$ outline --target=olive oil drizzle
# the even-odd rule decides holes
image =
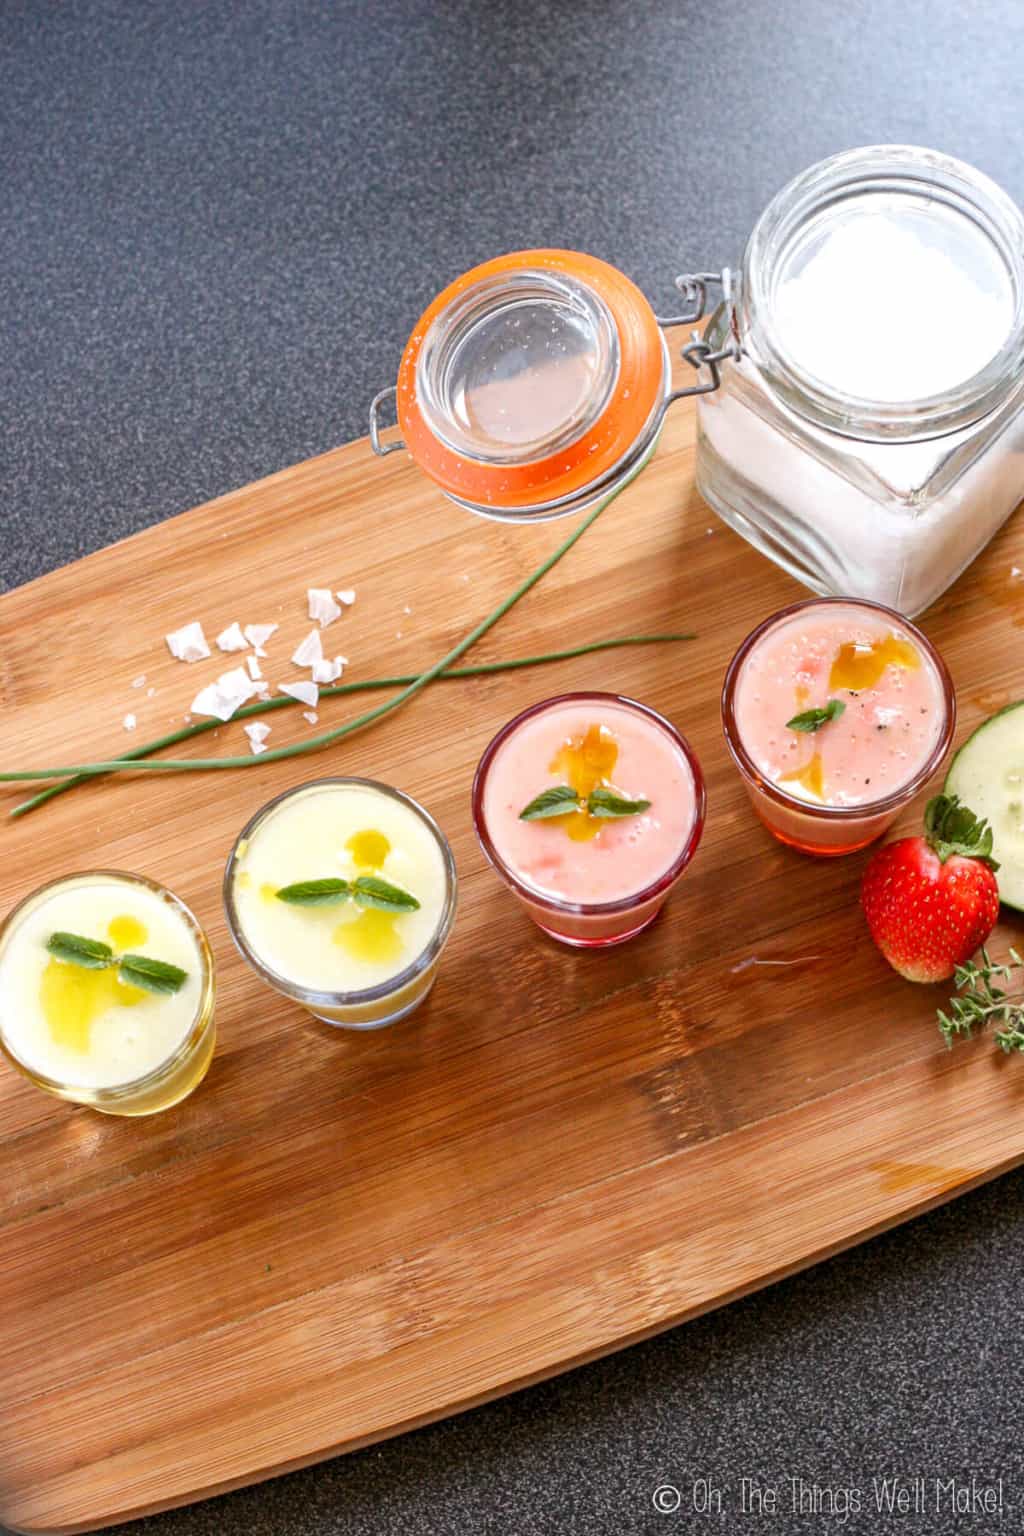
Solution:
[[[919,653],[911,642],[890,632],[866,645],[853,641],[844,642],[839,646],[830,668],[828,688],[830,694],[841,690],[855,694],[876,686],[889,666],[910,670],[919,668],[921,664]],[[821,802],[825,800],[824,766],[820,748],[816,745],[810,758],[798,768],[780,775],[778,783],[798,783],[810,795]],[[797,710],[803,709],[809,701],[809,689],[799,682],[795,688]]]
[[[68,1050],[84,1055],[91,1049],[92,1027],[97,1018],[113,1007],[135,1007],[147,998],[146,992],[120,980],[116,968],[88,969],[51,957],[41,975],[39,996],[41,1010],[53,1041]],[[113,918],[106,931],[110,941],[119,948],[145,944],[149,931],[140,920],[129,914]]]
[[[404,946],[397,924],[402,913],[366,907],[353,919],[337,924],[332,935],[334,943],[356,959],[371,963],[391,963],[400,959]],[[361,829],[350,836],[345,845],[357,868],[364,873],[379,873],[391,850],[391,845],[386,835],[375,828]]]
[[[586,807],[586,799],[598,786],[614,790],[612,777],[619,755],[618,745],[612,733],[605,727],[595,723],[589,726],[585,732],[564,742],[549,764],[549,771],[577,792],[582,803],[579,807],[559,817],[551,818],[552,823],[563,828],[572,841],[590,841],[598,835],[607,821],[590,814]]]

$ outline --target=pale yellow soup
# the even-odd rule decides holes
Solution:
[[[437,932],[446,901],[446,872],[442,852],[429,826],[407,805],[366,785],[317,786],[286,800],[266,817],[237,851],[232,893],[238,924],[252,952],[268,970],[294,986],[316,992],[348,993],[381,986],[417,960]],[[362,908],[352,900],[325,906],[294,906],[277,898],[279,888],[305,881],[339,877],[353,882],[361,875],[377,876],[417,898],[419,910],[398,913]]]
[[[13,923],[0,950],[0,1032],[9,1050],[28,1070],[68,1087],[105,1090],[133,1082],[159,1068],[181,1047],[196,1017],[202,994],[204,971],[197,940],[189,924],[174,905],[150,887],[111,875],[59,886]],[[187,977],[176,994],[157,994],[120,983],[115,967],[98,972],[53,957],[45,947],[51,934],[61,931],[109,944],[116,954],[139,953],[184,969]]]

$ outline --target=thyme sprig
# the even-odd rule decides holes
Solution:
[[[971,961],[956,968],[953,979],[958,992],[950,1000],[947,1011],[937,1010],[938,1026],[949,1048],[956,1039],[971,1039],[975,1028],[995,1026],[994,1041],[1005,1053],[1024,1052],[1024,990],[1011,995],[997,983],[1011,981],[1024,964],[1018,952],[1012,948],[1008,951],[1008,962],[994,962],[984,946],[980,952],[980,962]]]

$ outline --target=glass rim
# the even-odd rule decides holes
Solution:
[[[539,501],[523,506],[505,506],[499,503],[473,501],[447,490],[442,492],[449,500],[464,509],[491,521],[524,524],[548,522],[583,511],[603,497],[614,497],[631,482],[633,476],[645,467],[658,444],[671,385],[671,358],[667,343],[662,335],[662,390],[637,438],[611,467],[573,491],[549,501]]]
[[[454,453],[493,466],[536,463],[579,440],[606,408],[620,375],[620,336],[613,316],[601,293],[572,274],[526,263],[514,272],[482,275],[456,293],[433,319],[422,341],[415,372],[419,407],[435,435]],[[508,307],[511,301],[525,302],[529,299],[586,316],[599,370],[588,395],[559,427],[524,445],[488,448],[475,441],[457,421],[450,398],[450,373],[468,334],[481,322]]]
[[[241,956],[271,988],[312,1009],[319,1007],[336,1009],[366,1005],[381,1001],[415,981],[439,958],[453,927],[457,903],[458,885],[457,867],[447,837],[427,810],[411,796],[393,786],[361,776],[327,776],[287,788],[258,808],[237,836],[227,860],[222,883],[222,897],[231,937]],[[346,992],[305,987],[274,970],[255,951],[244,934],[234,899],[234,879],[240,844],[250,839],[264,822],[283,802],[306,793],[335,787],[358,787],[380,792],[404,804],[424,823],[440,850],[445,876],[445,899],[435,930],[422,950],[396,975],[369,987]]]
[[[192,1019],[182,1040],[164,1060],[144,1074],[117,1084],[100,1087],[56,1079],[38,1070],[19,1056],[7,1038],[0,1017],[0,1049],[16,1067],[38,1085],[61,1096],[71,1093],[88,1093],[94,1107],[118,1102],[157,1085],[187,1059],[210,1022],[207,1016],[212,1009],[215,986],[215,965],[211,947],[204,929],[189,906],[171,889],[155,879],[131,871],[103,868],[78,871],[55,877],[30,891],[0,920],[0,955],[29,907],[58,887],[77,882],[99,881],[141,885],[163,898],[183,917],[196,943],[202,970],[200,993]]]
[[[551,912],[581,916],[607,916],[630,911],[668,891],[689,864],[700,842],[706,818],[707,800],[705,780],[698,757],[687,739],[672,722],[651,707],[628,696],[600,690],[578,690],[549,697],[523,709],[508,721],[490,740],[477,765],[471,791],[471,808],[476,835],[486,859],[505,882],[527,902]],[[498,752],[511,735],[528,720],[555,707],[580,702],[615,704],[637,713],[652,722],[668,736],[687,764],[693,782],[695,802],[693,818],[683,848],[669,867],[646,887],[627,896],[604,902],[573,902],[537,891],[512,871],[498,852],[487,829],[483,809],[483,799],[488,775]]]
[[[539,517],[556,516],[556,506],[572,511],[582,490],[595,487],[634,453],[639,439],[656,428],[668,398],[663,333],[650,304],[639,288],[619,268],[583,252],[543,248],[514,251],[477,265],[450,283],[425,310],[404,349],[396,386],[396,410],[403,439],[414,461],[442,492],[488,515],[509,514],[508,520],[526,520],[532,511]],[[541,273],[546,284],[565,279],[593,294],[592,310],[596,315],[600,305],[610,315],[618,354],[617,380],[592,420],[553,452],[534,447],[540,457],[497,463],[471,457],[462,446],[456,451],[437,433],[423,407],[420,364],[428,338],[436,339],[435,322],[460,304],[464,294],[493,282],[497,293],[518,281],[523,272]]]
[[[940,652],[913,622],[887,605],[865,599],[831,596],[802,599],[768,616],[749,633],[734,653],[726,672],[721,695],[722,728],[727,747],[744,779],[754,784],[760,793],[780,806],[821,821],[838,822],[860,820],[898,809],[915,795],[944,759],[952,742],[956,724],[956,696],[951,674]],[[919,770],[900,787],[877,799],[847,806],[830,806],[802,799],[782,789],[759,769],[745,748],[735,714],[735,692],[744,665],[754,647],[771,630],[806,609],[834,606],[860,608],[880,613],[908,632],[931,664],[939,682],[944,714],[943,724],[932,750]]]
[[[962,160],[911,144],[868,145],[828,157],[798,174],[775,194],[754,225],[743,258],[741,293],[744,326],[754,341],[755,357],[785,402],[801,417],[834,432],[863,441],[915,441],[948,434],[983,419],[1011,394],[1024,369],[1024,212],[994,180]],[[801,367],[784,346],[773,322],[773,270],[804,221],[830,203],[869,192],[874,185],[940,200],[976,225],[999,252],[1014,292],[1014,314],[1001,346],[978,371],[943,392],[907,401],[879,401],[842,392]]]

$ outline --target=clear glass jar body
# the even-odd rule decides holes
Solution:
[[[835,857],[859,851],[881,836],[942,763],[952,743],[956,719],[956,701],[952,679],[940,654],[920,630],[906,622],[898,612],[883,606],[838,597],[800,602],[769,616],[746,637],[729,664],[724,682],[721,707],[724,737],[758,818],[778,841],[803,853],[823,857]],[[932,669],[937,683],[940,715],[935,743],[925,762],[898,787],[880,799],[853,806],[818,805],[788,792],[761,772],[744,738],[743,718],[737,708],[737,687],[745,662],[764,638],[803,612],[856,608],[860,605],[887,616],[907,634]]]
[[[186,923],[195,942],[201,968],[201,982],[196,1011],[183,1041],[163,1063],[142,1077],[109,1087],[85,1086],[48,1077],[22,1060],[0,1028],[0,1051],[19,1072],[44,1091],[70,1102],[84,1105],[105,1114],[126,1117],[143,1117],[174,1107],[196,1089],[207,1074],[216,1046],[214,961],[206,935],[189,908],[169,890],[142,876],[119,871],[87,871],[52,881],[34,891],[13,909],[0,928],[0,955],[21,922],[60,888],[74,884],[116,883],[137,884],[163,897]]]
[[[1017,206],[988,179],[957,161],[906,146],[883,146],[834,157],[800,176],[769,205],[749,240],[738,288],[711,318],[706,339],[715,350],[732,343],[740,355],[722,368],[720,389],[700,397],[697,482],[702,495],[724,520],[813,591],[867,598],[913,616],[934,601],[978,554],[1020,500],[1024,459],[1024,221]],[[877,213],[955,251],[958,261],[984,270],[980,281],[1000,289],[1008,316],[1006,338],[982,367],[937,393],[896,400],[848,393],[803,368],[777,323],[781,288],[833,231],[877,206]],[[971,341],[957,332],[960,316],[941,313],[934,320],[955,346]],[[837,295],[836,303],[856,304],[856,291]]]
[[[573,947],[589,949],[618,945],[638,935],[652,923],[685,872],[700,842],[706,814],[706,794],[701,766],[691,746],[671,722],[644,704],[613,694],[581,691],[544,700],[519,713],[492,739],[480,760],[472,788],[472,811],[477,837],[485,857],[519,901],[531,919],[547,936]],[[621,899],[599,902],[575,902],[538,891],[501,856],[489,827],[485,808],[489,774],[502,747],[526,722],[563,706],[576,704],[598,708],[604,703],[624,707],[637,715],[646,726],[663,733],[687,766],[693,783],[694,808],[692,820],[671,864],[659,877]]]
[[[224,876],[223,897],[229,927],[236,946],[255,972],[275,991],[300,1004],[321,1021],[334,1026],[360,1030],[379,1029],[401,1021],[422,1004],[432,988],[454,921],[457,902],[457,873],[450,845],[435,821],[418,802],[389,785],[352,776],[316,780],[282,793],[262,807],[242,830],[229,857]],[[422,950],[403,968],[377,985],[347,991],[340,989],[330,991],[311,988],[273,968],[254,947],[239,916],[235,893],[235,881],[240,860],[266,820],[285,803],[299,798],[327,794],[352,785],[397,800],[417,817],[438,847],[444,872],[444,899],[436,929]]]

